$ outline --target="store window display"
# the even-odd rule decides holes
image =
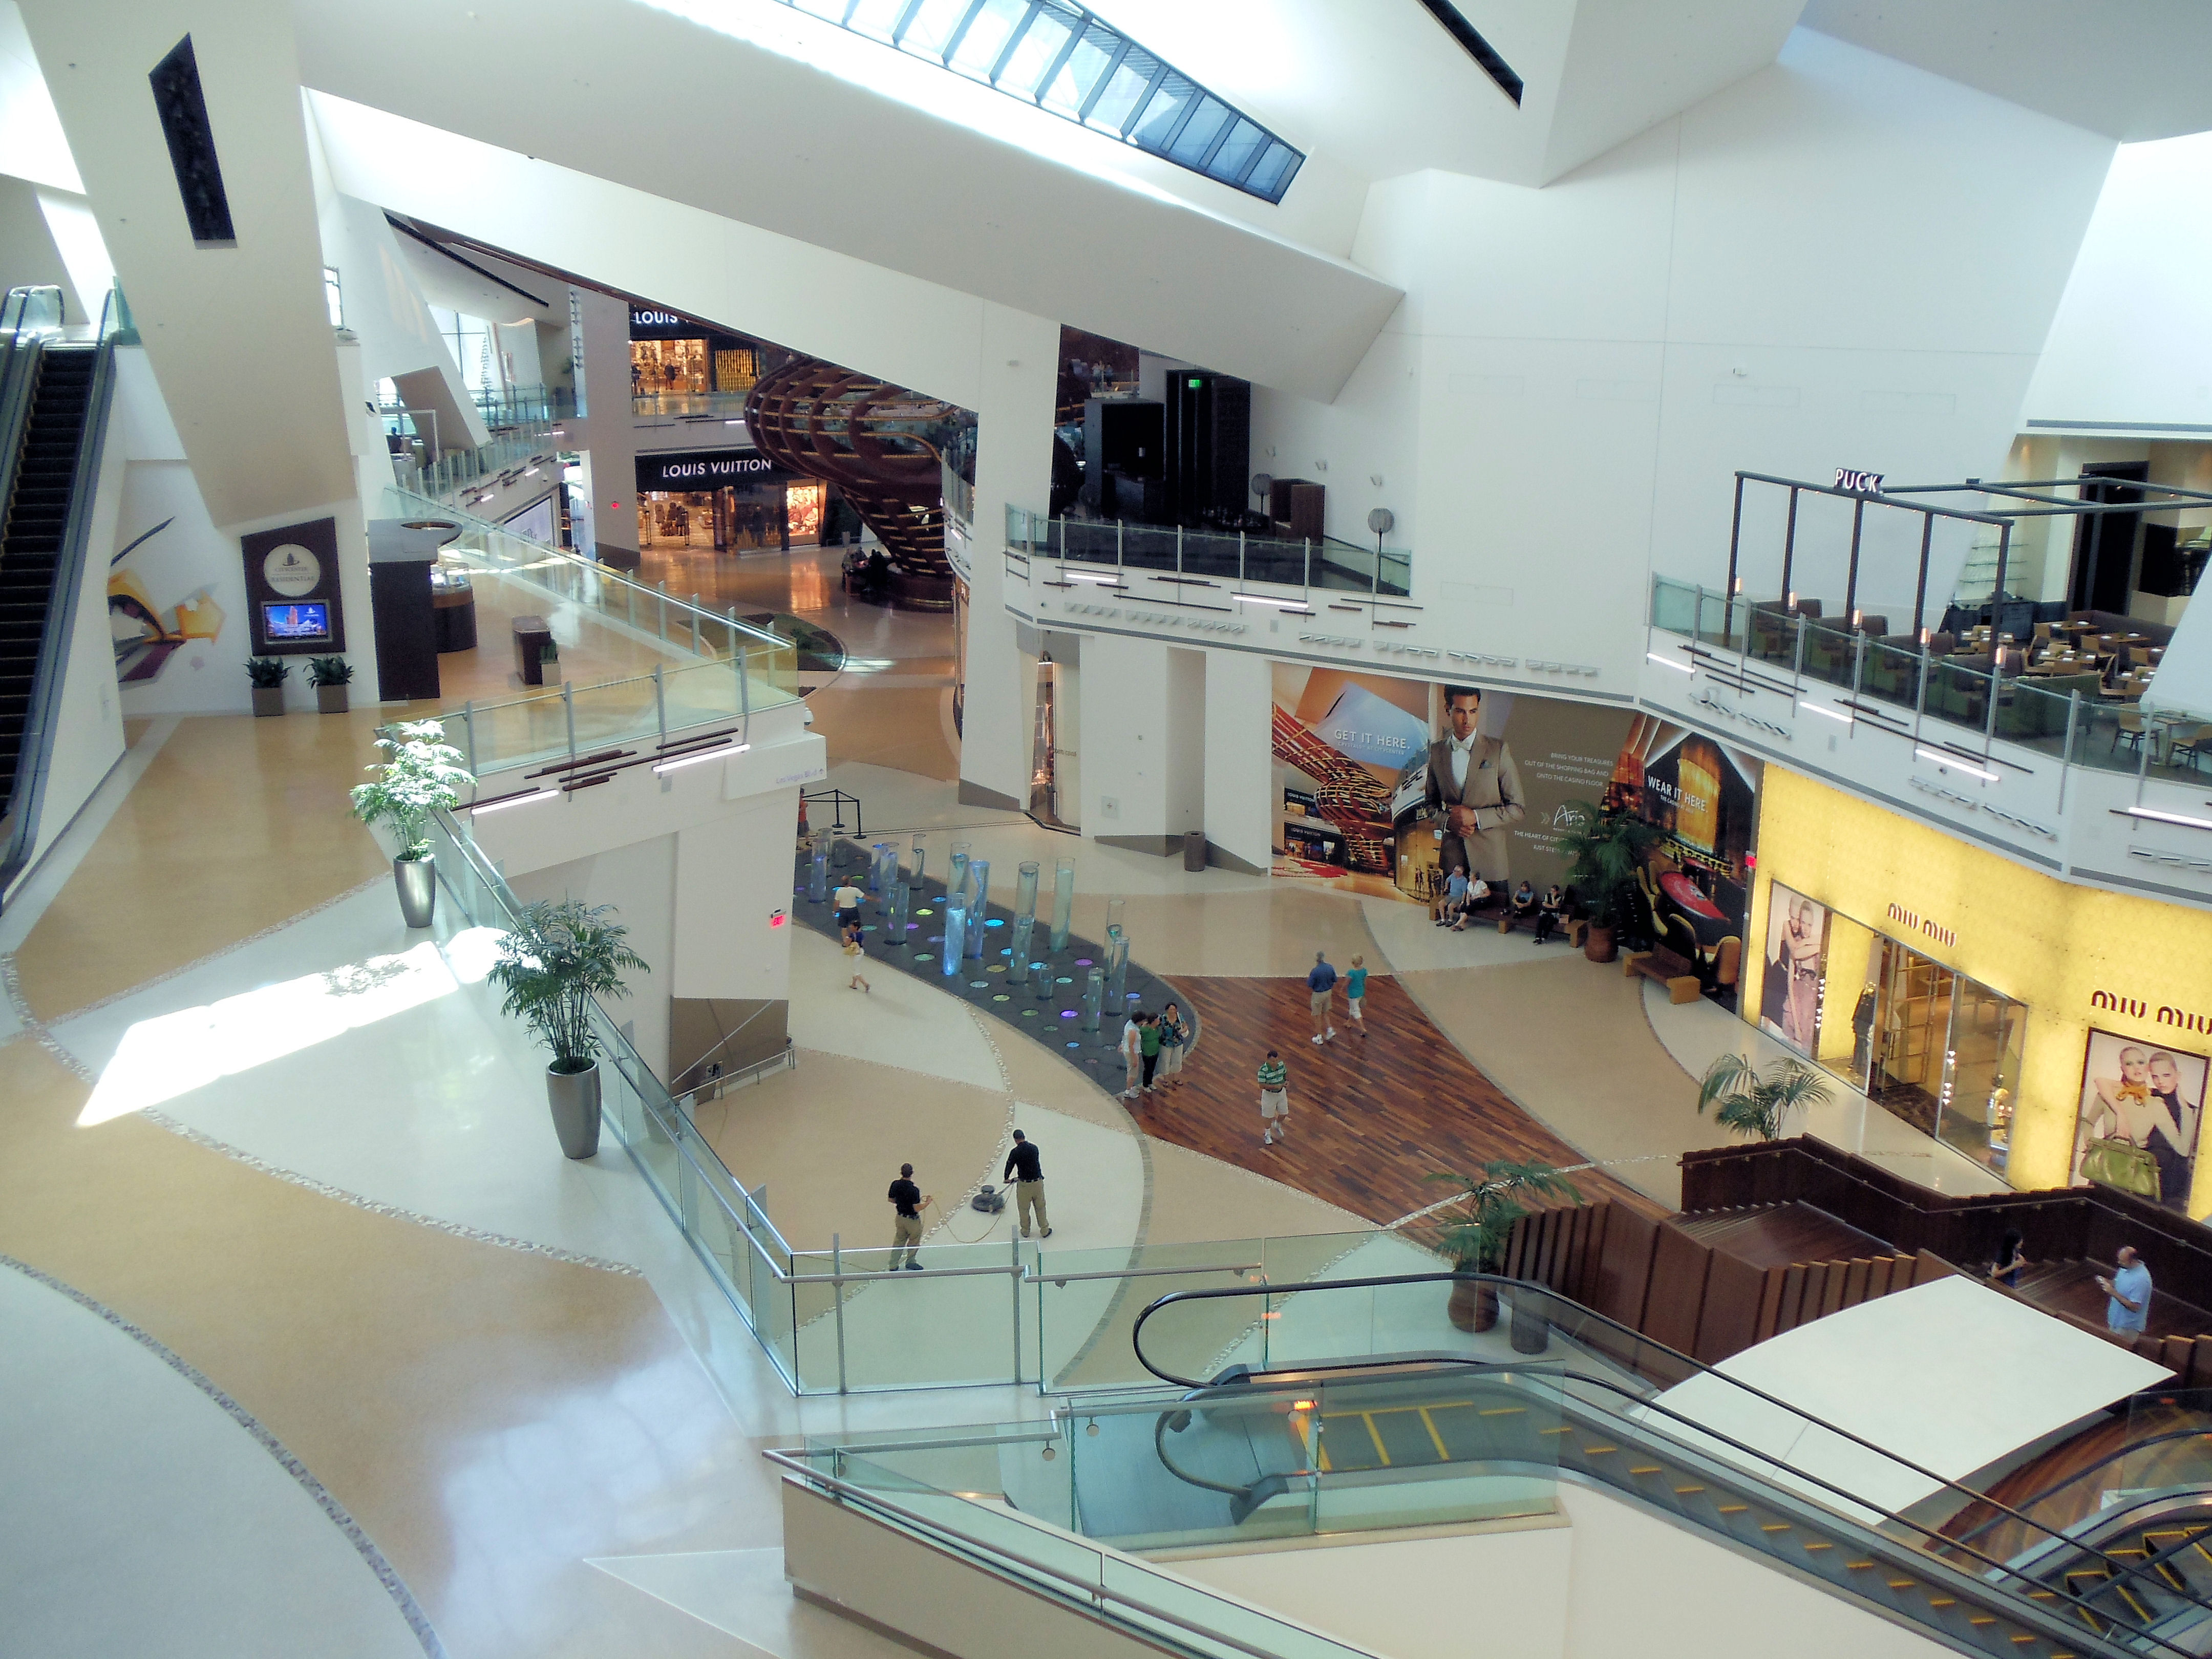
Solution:
[[[2206,1088],[2209,1058],[2093,1028],[2085,1058],[2081,1109],[2075,1139],[2074,1181],[2114,1187],[2178,1211],[2186,1210]]]

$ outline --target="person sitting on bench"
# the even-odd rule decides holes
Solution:
[[[1536,921],[1534,944],[1542,945],[1567,919],[1567,903],[1563,890],[1554,883],[1544,895]]]
[[[1514,891],[1510,902],[1512,918],[1516,926],[1533,921],[1538,915],[1540,904],[1531,884],[1524,878]]]

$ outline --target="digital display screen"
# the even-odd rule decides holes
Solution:
[[[301,602],[283,601],[263,603],[264,635],[270,642],[325,641],[331,637],[328,602]]]

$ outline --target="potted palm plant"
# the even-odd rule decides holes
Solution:
[[[1591,924],[1585,937],[1584,953],[1592,963],[1609,963],[1616,959],[1620,934],[1632,918],[1636,874],[1660,836],[1659,830],[1629,811],[1601,808],[1587,801],[1577,801],[1564,809],[1571,825],[1559,836],[1555,850],[1571,864],[1570,881],[1590,910]]]
[[[312,656],[308,661],[309,681],[316,692],[319,711],[322,714],[346,714],[349,708],[349,686],[354,673],[353,666],[342,655]]]
[[[1498,1160],[1484,1163],[1478,1176],[1444,1172],[1429,1177],[1459,1186],[1464,1207],[1448,1222],[1440,1245],[1458,1273],[1502,1273],[1513,1226],[1529,1212],[1516,1194],[1571,1198],[1578,1205],[1585,1201],[1565,1173],[1547,1164]],[[1491,1329],[1498,1320],[1497,1287],[1486,1282],[1462,1279],[1454,1285],[1446,1312],[1457,1329],[1472,1332]],[[1512,1343],[1517,1352],[1539,1352],[1547,1346],[1549,1322],[1541,1310],[1540,1298],[1529,1297],[1524,1309],[1517,1297],[1512,1328]]]
[[[460,790],[476,782],[459,751],[445,742],[444,726],[437,720],[400,723],[377,738],[376,745],[387,757],[368,769],[378,775],[371,782],[354,787],[349,796],[355,815],[370,827],[388,827],[400,846],[392,866],[402,914],[408,928],[430,927],[434,909],[435,875],[430,844],[424,832],[430,813],[452,808]]]
[[[285,711],[283,687],[290,672],[290,665],[278,658],[253,658],[246,664],[252,688],[252,713],[257,717],[281,716]]]
[[[594,999],[627,996],[623,973],[650,969],[626,944],[627,928],[610,920],[613,908],[573,900],[534,902],[526,908],[515,928],[505,936],[489,979],[506,994],[501,1012],[522,1018],[551,1056],[546,1074],[550,1109],[562,1151],[571,1159],[590,1158],[598,1150],[601,1111],[598,1056],[602,1048],[591,1021]]]
[[[1717,1056],[1702,1077],[1697,1109],[1702,1115],[1709,1105],[1716,1107],[1716,1121],[1723,1127],[1753,1139],[1771,1141],[1780,1138],[1790,1115],[1832,1098],[1832,1084],[1817,1067],[1787,1055],[1776,1060],[1763,1077],[1751,1060],[1740,1053],[1728,1052]]]

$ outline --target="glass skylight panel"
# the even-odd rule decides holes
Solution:
[[[1015,31],[1027,16],[1030,8],[1030,0],[984,0],[948,60],[948,66],[972,78],[987,81]]]
[[[997,81],[1002,89],[1035,98],[1047,73],[1058,61],[1082,15],[1069,15],[1048,6],[1040,6],[1032,15],[1028,27],[1022,32],[1004,69],[1000,71]]]
[[[1303,154],[1173,70],[1071,0],[780,0],[781,3],[979,82],[1272,203],[1279,201],[1304,160]]]
[[[1087,25],[1040,95],[1039,102],[1056,113],[1080,119],[1085,106],[1125,44],[1118,36],[1094,22]]]

